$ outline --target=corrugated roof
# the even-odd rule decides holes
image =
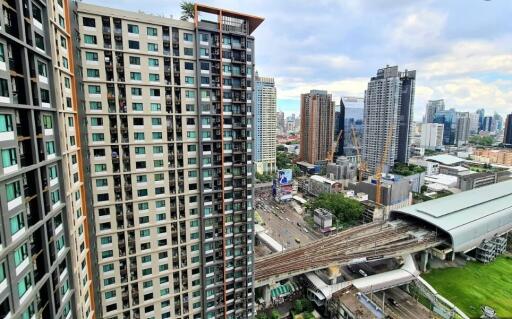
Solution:
[[[488,239],[501,234],[505,231],[512,228],[512,180],[503,182],[460,193],[434,200],[425,202],[400,209],[395,211],[421,219],[447,232],[452,238],[452,243],[456,251],[464,251],[468,249],[473,248],[483,240]]]

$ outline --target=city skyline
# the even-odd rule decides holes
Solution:
[[[203,3],[266,16],[266,21],[254,34],[266,45],[260,45],[257,57],[258,69],[261,73],[275,78],[277,91],[277,107],[288,115],[299,112],[300,95],[314,88],[330,91],[337,102],[341,96],[363,96],[367,78],[372,75],[374,70],[387,64],[418,70],[414,121],[420,121],[424,113],[426,103],[430,99],[445,99],[447,108],[473,112],[482,107],[489,113],[497,112],[504,116],[507,110],[507,103],[512,97],[512,92],[506,91],[512,80],[512,66],[506,54],[511,51],[512,33],[509,29],[498,27],[507,22],[505,1],[454,1],[447,3],[435,0],[410,3],[406,1],[350,1],[294,2],[292,7],[287,1],[274,2],[270,1],[237,2],[233,1],[207,0]],[[132,0],[110,3],[104,0],[88,0],[84,2],[169,16],[171,14],[176,18],[180,16],[179,1],[169,1],[163,5],[156,0],[149,0],[144,7]],[[340,12],[343,12],[343,25],[338,24]],[[314,44],[320,41],[326,42],[330,45],[319,46]],[[472,21],[471,26],[465,23],[468,19]]]

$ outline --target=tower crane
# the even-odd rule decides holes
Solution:
[[[384,145],[384,149],[382,155],[379,165],[376,169],[375,175],[376,183],[376,197],[375,202],[380,205],[382,200],[381,191],[382,174],[386,158],[388,157],[388,154],[393,135],[392,132],[393,132],[394,126],[391,124],[387,133],[386,140]]]
[[[357,157],[359,162],[358,167],[358,181],[362,181],[363,176],[363,172],[367,171],[367,165],[365,161],[363,159],[360,152],[360,148],[359,139],[358,139],[353,125],[351,128],[352,142],[356,151]]]
[[[334,154],[336,153],[340,139],[341,139],[343,132],[341,129],[333,142],[333,144],[331,148],[331,150],[329,150],[327,154],[326,159],[329,162],[333,162]]]

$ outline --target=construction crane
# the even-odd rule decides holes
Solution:
[[[381,195],[381,190],[382,174],[385,163],[385,161],[388,156],[389,149],[392,141],[393,133],[394,126],[391,124],[387,133],[386,140],[385,145],[384,143],[384,148],[381,159],[379,165],[376,169],[375,173],[376,185],[376,195],[375,200],[376,204],[380,205],[382,200]]]
[[[328,151],[326,159],[329,162],[333,162],[334,156],[335,152],[336,153],[339,142],[342,136],[343,130],[340,130],[337,136],[333,142],[333,144],[331,148],[332,149]]]
[[[357,156],[359,164],[358,167],[358,181],[362,181],[363,177],[363,172],[367,171],[367,166],[360,153],[360,148],[359,139],[358,139],[353,125],[351,128],[352,142],[356,151]]]

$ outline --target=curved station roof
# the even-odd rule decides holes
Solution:
[[[457,252],[470,250],[480,245],[482,241],[502,234],[512,229],[512,181],[506,181],[437,199],[395,210],[391,212],[391,219],[405,215],[425,222],[432,225],[445,232],[451,237],[453,250]]]

